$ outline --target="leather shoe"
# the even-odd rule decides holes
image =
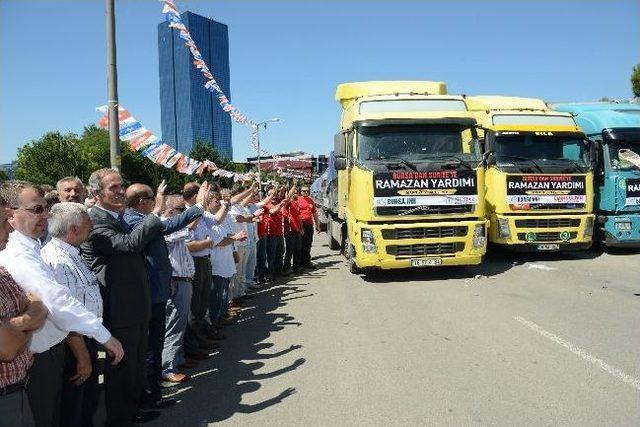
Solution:
[[[231,319],[225,318],[221,318],[218,323],[219,325],[224,326],[233,325],[235,322]]]
[[[189,380],[190,376],[182,373],[176,372],[174,373],[170,373],[163,375],[163,381],[165,382],[177,384],[179,383],[183,383]]]
[[[140,424],[146,423],[154,420],[160,417],[160,415],[161,415],[159,411],[141,411],[139,412],[133,416],[132,421],[133,423]]]
[[[177,402],[177,400],[172,398],[162,398],[153,402],[149,402],[142,405],[142,407],[150,409],[162,409],[175,405]]]

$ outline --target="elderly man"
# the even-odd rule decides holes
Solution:
[[[162,354],[164,345],[166,322],[166,305],[169,298],[172,268],[169,258],[169,252],[163,235],[168,235],[184,228],[203,214],[204,210],[203,205],[209,190],[209,185],[206,181],[200,187],[196,197],[196,204],[190,208],[168,219],[162,221],[163,227],[162,232],[153,237],[143,250],[151,292],[151,319],[149,323],[149,327],[146,360],[146,385],[142,400],[143,406],[163,408],[176,402],[172,399],[162,399],[160,385],[162,378]],[[149,186],[142,184],[133,184],[126,189],[125,198],[127,206],[124,217],[129,226],[134,227],[143,221],[147,215],[151,214],[154,207],[154,192]]]
[[[51,269],[40,256],[40,244],[36,239],[45,233],[49,211],[41,189],[29,183],[18,181],[9,181],[0,186],[0,196],[6,200],[10,208],[8,212],[9,222],[14,229],[10,236],[6,247],[0,254],[0,262],[23,290],[34,294],[41,299],[49,311],[48,317],[43,327],[34,333],[30,345],[30,350],[35,353],[34,362],[29,372],[30,382],[27,392],[37,426],[59,425],[60,399],[65,353],[64,340],[71,331],[94,338],[105,347],[114,358],[114,363],[118,363],[123,356],[121,343],[102,325],[101,319],[86,309],[78,300],[71,296],[68,289],[57,282]]]
[[[33,417],[26,392],[27,382],[27,372],[34,358],[28,348],[28,342],[32,335],[32,331],[40,328],[44,323],[48,313],[46,307],[39,301],[31,301],[26,294],[15,282],[11,276],[4,268],[0,267],[0,415],[0,427],[23,427],[34,426]],[[0,197],[0,251],[5,248],[9,234],[12,230],[5,213],[6,201]]]
[[[62,202],[51,207],[48,227],[51,238],[41,251],[42,257],[52,268],[57,281],[69,289],[70,294],[83,303],[83,305],[97,317],[102,317],[103,306],[97,279],[80,255],[79,246],[85,242],[92,228],[92,223],[85,205],[73,202]],[[72,333],[67,337],[67,349],[65,363],[64,379],[62,391],[61,425],[92,425],[99,400],[99,378],[100,372],[98,363],[98,344],[95,340]]]
[[[104,304],[104,317],[112,332],[122,342],[126,355],[119,366],[107,365],[105,375],[105,400],[107,412],[107,425],[118,426],[130,425],[134,422],[143,422],[160,416],[159,412],[137,413],[142,392],[148,329],[151,311],[150,287],[143,254],[143,250],[152,238],[162,233],[164,227],[158,215],[162,209],[164,188],[160,189],[153,212],[134,228],[130,227],[124,219],[125,195],[121,176],[117,170],[105,168],[93,172],[88,183],[89,190],[97,201],[90,211],[90,216],[94,226],[87,241],[81,247],[82,254],[98,278]]]
[[[73,176],[68,176],[59,180],[56,185],[56,189],[58,193],[59,202],[70,202],[83,203],[86,196],[86,189],[80,178]]]

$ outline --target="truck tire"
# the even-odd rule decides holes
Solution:
[[[333,234],[332,232],[333,224],[332,226],[333,221],[330,219],[328,219],[327,224],[327,228],[326,230],[329,248],[332,250],[336,250],[340,249],[340,243],[333,238]]]
[[[345,247],[344,249],[346,257],[349,270],[350,274],[360,274],[364,271],[355,263],[354,256],[355,248],[351,245],[350,238],[347,236],[345,243]]]

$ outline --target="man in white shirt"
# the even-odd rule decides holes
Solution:
[[[50,312],[44,327],[34,333],[29,349],[35,353],[34,362],[30,370],[30,383],[28,394],[36,425],[59,425],[60,394],[65,351],[64,341],[69,332],[76,332],[93,338],[104,346],[113,358],[113,363],[118,363],[122,358],[124,353],[121,345],[102,324],[102,320],[83,306],[78,300],[71,296],[68,289],[57,282],[51,269],[40,256],[40,244],[36,239],[45,234],[49,210],[41,189],[29,183],[17,181],[4,182],[0,189],[0,195],[7,201],[10,208],[8,212],[9,221],[15,231],[11,234],[7,246],[0,254],[0,264],[7,270],[22,289],[39,297]]]
[[[48,224],[49,234],[51,238],[41,251],[42,258],[52,267],[56,281],[69,289],[70,293],[97,317],[102,317],[103,304],[97,279],[80,254],[79,246],[85,242],[93,226],[86,207],[78,202],[62,202],[52,206]],[[62,390],[61,425],[91,425],[99,402],[99,376],[103,373],[99,370],[98,357],[98,343],[94,340],[71,332],[66,341],[67,345]]]

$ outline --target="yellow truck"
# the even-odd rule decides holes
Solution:
[[[446,84],[442,82],[400,81],[377,81],[340,84],[335,94],[342,107],[340,129],[334,140],[335,169],[338,173],[333,200],[326,204],[327,232],[331,249],[342,249],[352,273],[358,273],[365,269],[383,269],[480,264],[486,251],[488,223],[484,211],[484,168],[476,130],[477,124],[462,97],[447,95]]]
[[[570,114],[551,111],[543,100],[528,98],[489,96],[470,96],[465,98],[468,108],[475,116],[482,129],[480,133],[483,138],[483,150],[487,167],[485,178],[487,188],[486,199],[487,214],[490,221],[489,242],[518,251],[558,251],[587,249],[591,246],[594,220],[593,209],[594,192],[592,166],[593,148]]]

